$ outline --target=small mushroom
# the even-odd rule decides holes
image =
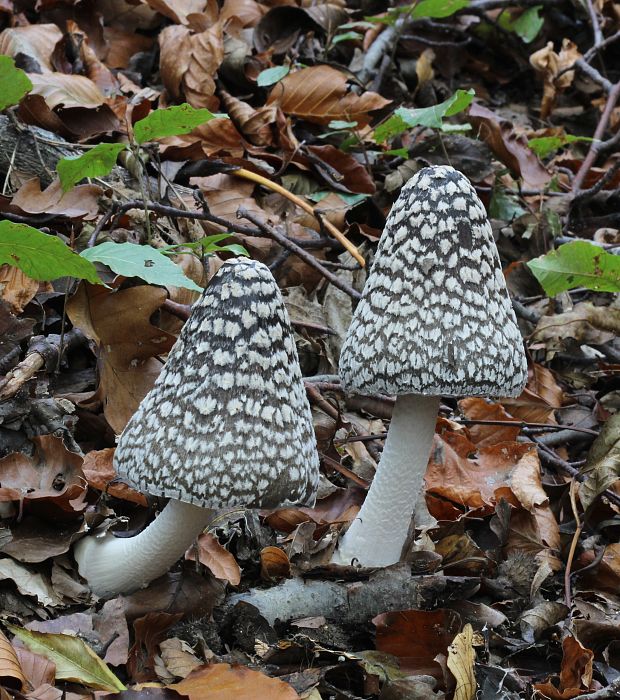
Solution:
[[[522,392],[527,378],[527,365],[522,342],[502,272],[499,257],[485,210],[466,176],[448,166],[439,166],[422,169],[403,188],[388,217],[361,300],[357,307],[341,353],[340,374],[346,390],[363,394],[386,393],[397,397],[380,464],[360,512],[343,537],[332,559],[333,563],[385,566],[398,562],[418,499],[423,499],[423,480],[427,466],[441,396],[517,396]]]
[[[120,437],[114,460],[117,472],[145,492],[171,498],[157,518],[142,533],[130,538],[118,538],[110,533],[85,537],[74,547],[80,573],[97,596],[106,597],[136,590],[167,571],[178,560],[212,518],[212,509],[235,507],[268,508],[292,504],[313,504],[318,484],[318,456],[311,417],[288,315],[277,285],[266,265],[242,258],[224,263],[197,302],[152,390],[147,394]]]

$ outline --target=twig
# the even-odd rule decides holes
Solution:
[[[596,10],[593,5],[592,0],[586,0],[586,2],[592,26],[594,41],[594,48],[596,49],[600,46],[603,41],[603,36],[599,21],[596,12]]]
[[[581,428],[566,425],[548,424],[515,420],[483,420],[456,418],[455,421],[465,425],[479,425],[502,426],[507,426],[518,427],[526,430],[531,428],[538,429],[542,429],[550,431],[556,431],[563,430],[588,434],[597,437],[599,432],[591,429]]]
[[[304,200],[298,197],[276,183],[253,172],[242,168],[230,171],[230,174],[255,182],[276,192],[288,199],[305,211],[315,217],[324,228],[345,247],[345,248],[358,262],[363,268],[365,265],[365,260],[359,252],[354,244],[349,241],[332,223],[320,216],[319,212]]]
[[[608,93],[612,90],[613,84],[606,78],[595,68],[588,63],[582,58],[580,58],[575,61],[573,65],[561,71],[560,75],[569,72],[575,68],[577,68],[586,75],[593,81],[598,84]]]
[[[324,464],[333,469],[362,488],[368,490],[370,486],[370,483],[357,475],[351,470],[345,467],[335,460],[326,455],[322,455],[321,459]]]
[[[254,214],[243,207],[240,207],[237,212],[237,217],[246,219],[252,222],[261,231],[274,240],[284,248],[288,249],[309,265],[319,271],[329,282],[352,298],[357,300],[361,298],[361,294],[347,284],[338,277],[328,270],[312,255],[300,247],[278,231],[273,227],[259,220]]]
[[[573,515],[577,524],[571,543],[564,572],[565,604],[570,609],[572,605],[571,569],[578,541],[584,526],[584,522],[580,521],[576,500],[576,490],[578,482],[573,480],[570,487],[570,499]]]
[[[580,190],[575,193],[572,200],[573,204],[582,203],[590,199],[607,185],[615,176],[620,169],[620,160],[616,160],[613,164],[593,186],[584,190]]]
[[[574,194],[580,191],[587,174],[594,163],[600,151],[599,144],[607,128],[610,119],[617,102],[620,97],[620,82],[614,84],[608,95],[608,98],[595,132],[593,136],[594,140],[575,177],[572,184],[572,193]]]
[[[603,40],[596,46],[594,46],[590,49],[584,54],[584,59],[589,62],[594,56],[604,48],[616,41],[620,40],[620,29],[613,34]]]

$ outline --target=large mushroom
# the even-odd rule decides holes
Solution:
[[[313,504],[318,483],[318,456],[311,418],[288,315],[277,285],[266,265],[240,258],[224,264],[197,301],[152,390],[147,394],[121,435],[114,457],[116,471],[145,492],[171,498],[157,518],[142,533],[130,538],[116,538],[112,533],[84,537],[74,548],[79,570],[95,594],[103,597],[132,592],[167,571],[178,560],[212,518],[212,509],[238,506],[267,508],[293,504]]]
[[[332,559],[333,563],[385,566],[398,562],[418,499],[423,498],[423,481],[433,438],[440,396],[518,396],[522,391],[527,378],[526,358],[489,223],[484,208],[466,176],[450,167],[439,166],[422,169],[404,186],[389,215],[361,299],[357,307],[341,353],[340,374],[346,390],[363,394],[381,392],[397,397],[380,464],[360,512],[343,537]]]

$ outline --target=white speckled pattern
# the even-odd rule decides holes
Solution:
[[[195,305],[152,390],[148,393],[121,435],[114,459],[116,471],[146,492],[212,508],[240,506],[271,507],[290,504],[313,504],[318,484],[318,456],[310,409],[303,384],[289,318],[279,290],[268,268],[255,260],[239,259],[225,262]]]
[[[403,188],[388,217],[372,268],[343,346],[340,362],[340,376],[348,390],[366,393],[490,396],[515,396],[521,393],[528,377],[523,345],[503,276],[499,258],[485,210],[469,180],[448,165],[422,169]]]

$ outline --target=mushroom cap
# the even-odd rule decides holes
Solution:
[[[253,260],[237,259],[224,263],[194,306],[152,390],[146,396],[119,439],[114,459],[117,472],[146,492],[212,508],[235,506],[270,507],[300,503],[313,505],[318,484],[318,456],[310,409],[303,383],[292,331],[280,291],[267,266]]]
[[[492,396],[515,396],[521,394],[527,378],[527,366],[521,337],[503,276],[498,253],[484,208],[468,178],[447,165],[422,169],[403,188],[389,215],[360,301],[356,309],[341,352],[340,375],[346,388],[362,393]]]

